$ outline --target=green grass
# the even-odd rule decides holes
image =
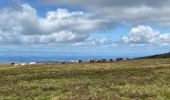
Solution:
[[[170,58],[170,52],[167,53],[159,54],[148,56],[136,58],[137,59],[152,59],[165,58]]]
[[[138,59],[136,60],[124,61],[113,63],[106,63],[86,64],[88,63],[80,64],[52,64],[34,65],[21,67],[19,66],[14,68],[8,64],[0,65],[0,99],[4,100],[30,100],[34,99],[39,100],[133,100],[131,99],[138,100],[170,100],[170,59]]]

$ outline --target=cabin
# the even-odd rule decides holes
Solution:
[[[33,65],[37,63],[35,62],[29,62],[29,65]]]
[[[61,64],[65,64],[67,62],[62,61]]]
[[[19,64],[17,63],[16,63],[13,62],[9,64],[11,65],[15,67],[15,66],[19,66]]]
[[[124,59],[122,58],[116,58],[116,61],[122,61]]]
[[[90,61],[89,59],[89,63],[95,63],[95,60],[91,59]]]
[[[84,62],[82,60],[78,60],[79,64],[80,63]]]
[[[113,62],[114,60],[113,59],[109,59],[109,62]]]
[[[102,60],[98,60],[95,62],[99,63],[102,63]]]
[[[9,63],[14,66],[16,64],[12,62],[13,63]]]
[[[24,66],[29,65],[29,63],[22,63],[19,65]]]
[[[107,61],[107,59],[102,59],[101,61],[102,63],[106,63]]]
[[[75,61],[73,60],[71,61],[69,62],[71,63],[75,63]]]
[[[128,58],[126,58],[126,60],[131,60]]]

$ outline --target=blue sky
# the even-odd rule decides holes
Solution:
[[[79,0],[15,0],[0,0],[0,55],[49,55],[56,54],[61,55],[62,51],[66,55],[84,55],[88,56],[95,55],[108,56],[112,55],[119,56],[127,56],[132,57],[148,55],[166,52],[170,52],[170,10],[169,3],[170,5],[170,0],[163,1],[159,0],[156,1],[152,0],[125,0],[127,1],[121,0],[87,0],[85,1]]]

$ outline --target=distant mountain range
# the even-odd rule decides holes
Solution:
[[[136,58],[137,59],[150,59],[163,58],[170,58],[170,52],[162,54],[159,54],[148,56]]]

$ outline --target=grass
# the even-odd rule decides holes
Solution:
[[[136,58],[137,59],[142,59],[140,58],[145,59],[151,59],[164,58],[170,58],[170,52],[162,54],[159,54],[148,56]]]
[[[44,64],[27,66],[21,67],[19,66],[14,68],[13,66],[6,64],[0,66],[0,99],[4,100],[30,100],[34,99],[39,100],[133,100],[131,99],[138,100],[170,100],[170,59],[168,58],[166,59],[140,59],[127,61],[123,61],[114,63],[102,63],[90,64],[86,63],[80,64]]]

